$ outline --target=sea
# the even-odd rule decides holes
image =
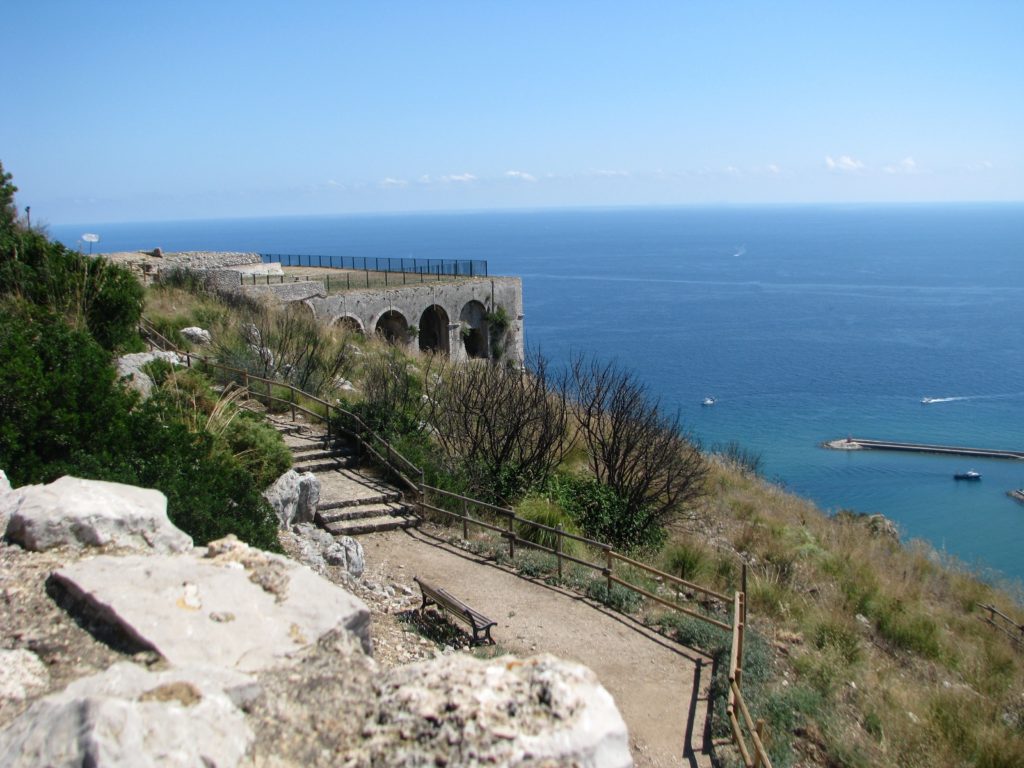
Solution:
[[[635,371],[664,408],[679,412],[686,430],[708,448],[734,441],[761,457],[764,476],[832,513],[843,510],[883,514],[897,523],[905,539],[922,539],[993,581],[1024,582],[1024,505],[1007,496],[1009,489],[1024,488],[1024,461],[823,449],[821,443],[850,436],[1024,451],[1024,204],[960,205],[740,206],[327,216],[52,226],[51,235],[76,248],[84,231],[101,235],[97,250],[223,250],[346,256],[486,259],[490,274],[517,275],[523,279],[526,343],[558,365],[578,353],[614,361]],[[957,482],[953,476],[971,468],[983,474],[980,482]]]

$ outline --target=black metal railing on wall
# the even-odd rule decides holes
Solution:
[[[486,260],[427,259],[407,257],[362,257],[330,255],[286,254],[260,253],[263,263],[280,262],[282,266],[345,269],[365,271],[414,273],[426,275],[484,277],[488,276],[488,264]]]

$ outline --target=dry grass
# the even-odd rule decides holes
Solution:
[[[993,603],[1022,623],[1024,614],[1015,595],[984,583],[959,564],[949,561],[921,543],[902,545],[867,518],[850,515],[837,520],[825,516],[811,504],[717,462],[710,481],[714,490],[705,508],[709,540],[748,563],[749,611],[754,627],[774,642],[781,668],[758,701],[763,717],[788,727],[788,734],[775,734],[777,764],[936,766],[953,765],[1024,766],[1024,656],[1007,638],[981,622],[977,602]],[[776,711],[779,703],[799,711],[793,691],[809,691],[821,699],[819,706],[789,721]],[[716,586],[726,589],[737,586],[719,582]]]

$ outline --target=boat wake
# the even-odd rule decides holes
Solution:
[[[968,400],[972,398],[965,396],[961,396],[959,397],[945,397],[941,398],[925,397],[921,400],[921,405],[926,405],[950,402]]]

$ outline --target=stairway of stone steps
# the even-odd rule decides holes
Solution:
[[[298,421],[283,420],[268,416],[268,420],[282,435],[293,456],[293,469],[300,473],[311,472],[320,480],[321,490],[316,519],[318,525],[335,536],[351,536],[412,526],[416,524],[417,519],[409,505],[403,501],[402,493],[389,483],[360,470],[357,459],[350,447],[329,442],[322,426]]]

